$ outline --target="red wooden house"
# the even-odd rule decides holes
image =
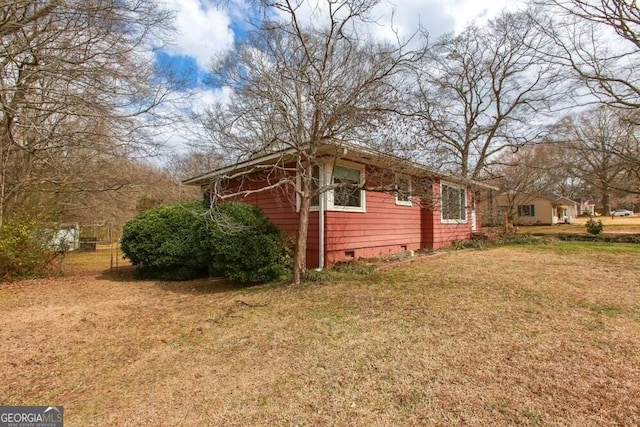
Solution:
[[[478,191],[494,188],[481,183],[437,172],[420,164],[353,145],[334,145],[328,144],[317,150],[313,172],[316,188],[330,188],[313,199],[308,231],[307,262],[309,268],[329,266],[335,262],[364,257],[373,257],[426,248],[435,249],[449,246],[455,241],[468,240],[473,232],[478,232],[481,223],[476,207]],[[254,158],[183,181],[186,185],[200,185],[203,189],[215,187],[215,193],[223,198],[227,196],[261,207],[267,217],[289,235],[295,235],[298,221],[299,201],[294,190],[300,183],[296,176],[294,151],[283,151]]]

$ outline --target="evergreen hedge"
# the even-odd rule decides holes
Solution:
[[[124,224],[121,242],[121,248],[125,256],[130,259],[133,264],[140,267],[137,271],[138,277],[171,280],[187,280],[206,275],[207,270],[206,257],[194,251],[196,244],[196,236],[194,232],[198,223],[205,221],[207,211],[199,201],[157,207],[143,212]]]
[[[290,264],[290,259],[285,239],[277,227],[268,221],[259,208],[239,202],[222,203],[209,211],[201,202],[190,202],[151,209],[138,215],[124,226],[121,244],[123,254],[141,268],[137,270],[138,277],[153,278],[168,280],[187,280],[212,274],[242,283],[274,280],[287,272]]]
[[[211,262],[210,266],[213,273],[241,283],[271,281],[287,273],[291,265],[291,261],[285,237],[276,226],[267,219],[259,208],[238,202],[230,202],[218,205],[211,212],[211,220],[206,223],[208,227],[208,241],[201,240],[205,243],[204,251],[208,250]]]

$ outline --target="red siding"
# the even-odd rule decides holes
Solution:
[[[348,212],[328,210],[325,213],[325,264],[328,266],[336,262],[363,257],[374,257],[423,248],[437,249],[449,246],[456,240],[468,240],[471,234],[471,211],[467,209],[467,222],[458,224],[442,224],[439,200],[440,182],[436,179],[432,184],[433,201],[423,208],[417,202],[410,206],[396,205],[395,195],[381,192],[366,192],[365,199],[366,212]],[[298,217],[295,194],[292,188],[278,187],[268,191],[257,192],[237,199],[261,207],[267,217],[287,234],[294,237],[297,229]],[[309,268],[319,267],[319,213],[313,210],[310,215],[307,248],[307,264]],[[273,183],[266,178],[228,184],[229,190],[241,190],[257,189]],[[468,205],[471,206],[471,191],[467,190]],[[480,219],[478,214],[477,223],[479,229]]]
[[[367,192],[365,198],[366,212],[325,211],[326,225],[326,233],[325,248],[327,265],[340,261],[349,260],[351,251],[355,258],[381,256],[408,250],[416,250],[422,247],[421,218],[421,208],[416,204],[409,206],[396,205],[394,195],[385,193]]]
[[[295,238],[298,222],[298,213],[296,210],[296,199],[294,191],[286,186],[281,186],[268,191],[264,191],[252,193],[245,197],[241,196],[236,197],[235,200],[258,206],[262,209],[266,217],[290,237]],[[311,212],[310,215],[307,237],[307,267],[316,269],[319,265],[318,212]],[[266,178],[261,180],[257,179],[247,180],[243,182],[232,183],[227,186],[229,192],[242,190],[244,191],[258,189],[268,185],[270,181]]]
[[[254,193],[246,197],[240,197],[236,200],[259,206],[263,211],[267,217],[285,232],[291,234],[295,233],[297,225],[297,215],[295,211],[295,202],[289,201],[284,189],[274,189],[276,190]]]

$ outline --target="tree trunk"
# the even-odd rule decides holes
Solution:
[[[603,186],[602,201],[603,207],[603,211],[604,209],[603,215],[609,215],[612,209],[610,196],[609,191],[609,189],[605,186]]]
[[[300,284],[306,273],[306,259],[307,239],[309,219],[311,199],[311,182],[312,172],[311,165],[309,164],[304,166],[306,170],[301,174],[301,184],[300,207],[298,215],[298,224],[296,238],[296,243],[294,256],[293,275],[293,284]]]

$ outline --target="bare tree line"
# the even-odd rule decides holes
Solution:
[[[614,207],[614,199],[619,199],[626,195],[639,194],[640,190],[637,171],[639,150],[637,130],[629,119],[629,112],[602,105],[579,113],[568,115],[554,125],[550,132],[543,141],[522,147],[516,152],[507,152],[500,156],[491,170],[494,181],[504,192],[511,208],[517,199],[521,204],[542,194],[552,192],[576,200],[595,198],[601,213],[609,213]]]
[[[168,121],[157,113],[160,106],[176,99],[172,79],[161,76],[154,65],[151,51],[169,37],[172,14],[148,0],[115,2],[103,0],[45,0],[41,1],[11,0],[3,3],[0,9],[0,222],[21,210],[35,212],[37,207],[52,216],[57,212],[68,213],[63,206],[72,199],[93,197],[96,193],[120,189],[132,183],[124,179],[122,171],[130,168],[132,158],[153,149],[157,142],[156,133]]]
[[[571,84],[563,94],[570,101],[566,111],[547,127],[546,135],[536,142],[546,147],[534,151],[553,154],[543,156],[544,162],[539,161],[540,155],[534,157],[533,165],[524,157],[507,167],[496,165],[491,171],[493,175],[506,177],[513,174],[512,170],[528,169],[535,174],[537,183],[544,182],[543,189],[574,198],[596,198],[602,212],[607,214],[613,207],[613,195],[639,194],[640,148],[638,144],[639,129],[638,110],[640,99],[640,11],[636,2],[629,0],[535,0],[530,9],[536,29],[547,40],[539,49],[548,62],[565,69]],[[534,195],[536,186],[531,186],[526,192]],[[506,185],[504,189],[513,192],[513,186]]]
[[[597,101],[621,108],[637,109],[640,105],[640,72],[638,67],[640,60],[640,10],[635,0],[534,0],[537,28],[546,36],[548,49],[544,50],[550,60],[572,70],[577,82],[588,89]]]

